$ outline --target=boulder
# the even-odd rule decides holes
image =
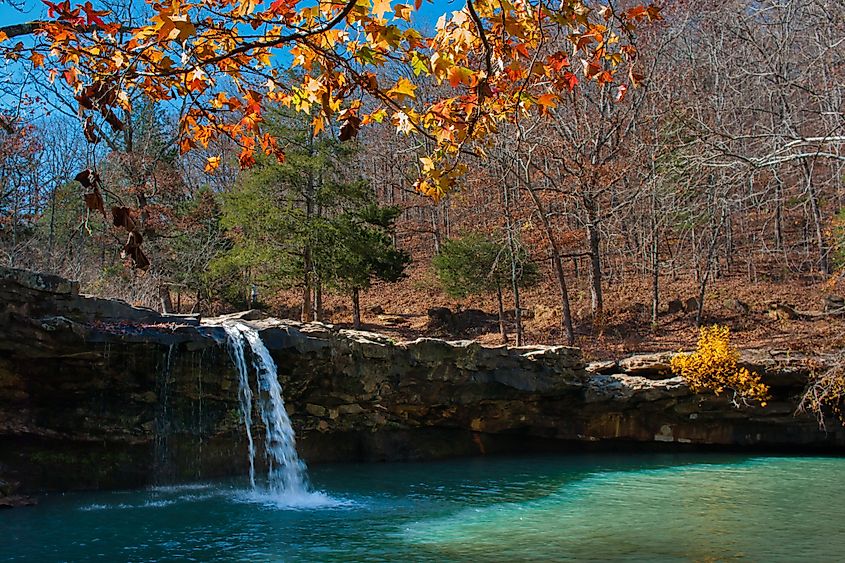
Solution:
[[[619,368],[626,374],[639,376],[654,379],[666,379],[672,377],[672,373],[670,363],[673,353],[656,353],[652,354],[644,354],[636,355],[623,359],[618,362]]]
[[[608,361],[597,361],[588,363],[585,369],[588,373],[595,374],[609,374],[618,372],[619,367],[616,361],[612,360]]]
[[[457,326],[456,320],[451,310],[445,307],[433,307],[428,309],[427,314],[428,315],[427,330],[435,334],[455,334]]]
[[[774,320],[796,320],[801,318],[801,315],[791,305],[774,302],[769,304],[767,315],[770,318]]]
[[[686,313],[690,314],[691,313],[696,313],[699,308],[699,302],[697,298],[691,297],[685,301],[684,305],[684,309]]]
[[[741,315],[748,315],[751,311],[750,305],[738,299],[730,298],[732,299],[727,299],[724,303],[725,308],[734,313]]]
[[[684,303],[679,299],[673,299],[668,304],[668,313],[673,314],[680,313],[684,311]]]

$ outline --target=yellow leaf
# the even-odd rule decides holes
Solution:
[[[205,170],[207,173],[211,173],[215,171],[219,166],[221,161],[221,157],[217,156],[212,156],[207,158],[207,161],[205,166]]]
[[[9,39],[6,33],[1,31],[0,32],[0,42],[3,42]]]
[[[387,91],[387,95],[395,100],[400,101],[406,98],[414,99],[417,86],[413,84],[406,78],[403,77],[399,79],[394,87]]]
[[[313,132],[314,137],[318,136],[324,129],[324,121],[321,116],[317,116],[312,120]]]
[[[372,12],[375,16],[380,18],[384,16],[385,13],[391,11],[390,0],[373,0],[373,5]]]

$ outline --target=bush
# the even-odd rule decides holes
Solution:
[[[762,406],[766,406],[766,401],[769,397],[769,389],[761,380],[760,376],[744,368],[738,367],[739,353],[730,343],[730,329],[725,326],[714,325],[709,327],[702,327],[696,351],[690,354],[677,354],[671,361],[672,370],[683,378],[693,392],[711,391],[718,395],[725,393],[732,393],[732,401],[737,407],[750,401],[759,401]]]

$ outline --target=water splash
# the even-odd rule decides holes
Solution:
[[[312,494],[307,479],[305,465],[296,452],[294,431],[284,406],[281,387],[278,381],[276,365],[256,330],[242,323],[224,324],[229,340],[230,350],[239,373],[240,387],[239,397],[241,402],[242,418],[246,427],[250,459],[250,483],[255,490],[255,448],[251,431],[252,393],[249,387],[244,341],[248,344],[251,352],[252,366],[257,378],[257,401],[261,418],[265,428],[264,450],[268,465],[268,489],[271,494],[289,498],[297,505],[296,499],[307,499]]]

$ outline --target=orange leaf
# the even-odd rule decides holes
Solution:
[[[557,102],[558,98],[555,94],[551,93],[547,93],[540,96],[536,99],[536,103],[546,108],[553,109],[557,107]]]
[[[219,167],[221,160],[221,156],[209,156],[207,160],[205,167],[205,171],[208,173],[212,173]]]

